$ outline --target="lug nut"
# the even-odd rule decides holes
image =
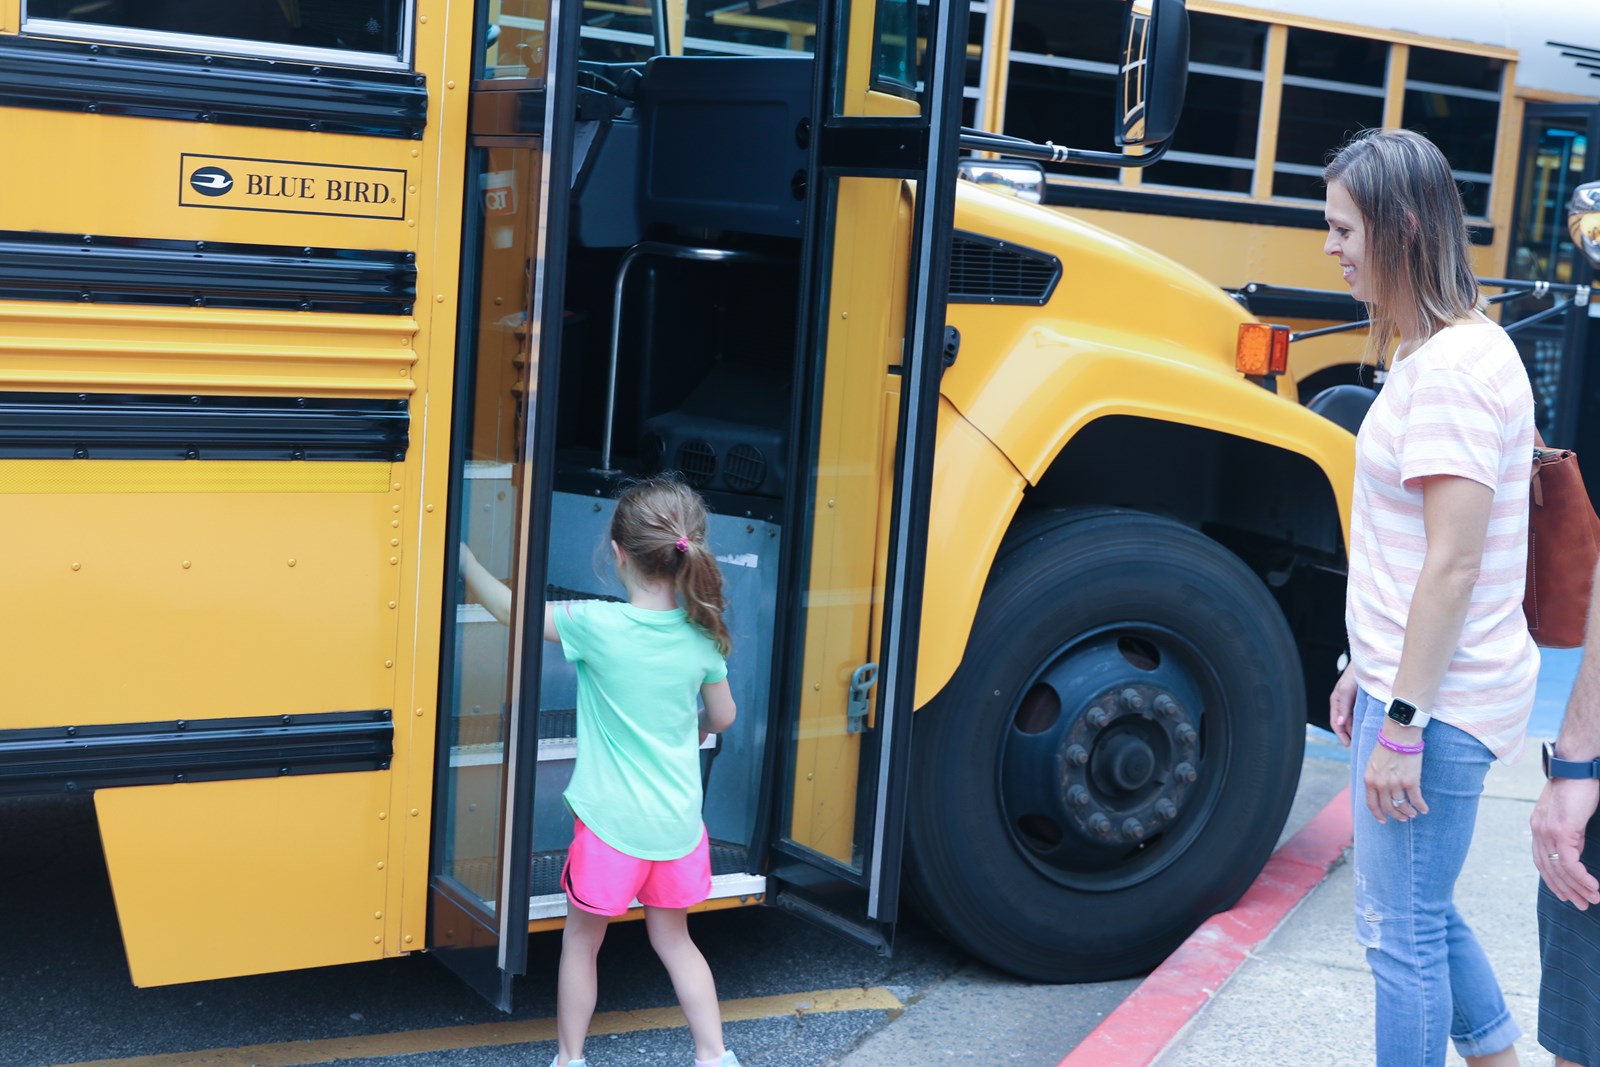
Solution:
[[[1177,808],[1174,802],[1169,798],[1163,797],[1157,801],[1155,808],[1155,813],[1164,821],[1169,821],[1175,818],[1177,814]]]
[[[1110,715],[1106,709],[1097,705],[1090,708],[1086,716],[1087,720],[1091,726],[1097,729],[1105,727],[1110,720]]]
[[[1069,803],[1076,808],[1085,808],[1090,802],[1090,795],[1087,789],[1081,785],[1075,785],[1069,790],[1067,796]]]
[[[1175,732],[1181,744],[1188,746],[1193,745],[1197,739],[1197,733],[1192,725],[1185,723],[1178,726]]]
[[[1175,776],[1186,783],[1193,783],[1197,778],[1197,772],[1190,763],[1185,762],[1178,765],[1174,770]]]
[[[1168,694],[1159,694],[1153,702],[1153,709],[1159,714],[1168,718],[1176,719],[1180,712],[1176,703]]]
[[[1107,836],[1111,831],[1111,824],[1109,819],[1104,813],[1096,812],[1088,820],[1089,827],[1096,835]]]
[[[1145,835],[1145,829],[1137,818],[1130,817],[1123,822],[1121,829],[1124,836],[1132,838],[1135,840],[1142,840]]]
[[[1086,749],[1080,745],[1071,745],[1066,753],[1066,758],[1072,764],[1080,767],[1088,763],[1089,755]]]
[[[1144,698],[1132,687],[1123,690],[1119,697],[1120,702],[1127,711],[1138,711],[1144,707]]]

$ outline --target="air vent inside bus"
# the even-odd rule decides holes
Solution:
[[[1047,253],[972,233],[959,232],[954,236],[950,268],[948,302],[956,303],[1009,304],[1040,306],[1046,304],[1061,277],[1062,269],[1059,259]]]
[[[679,407],[646,419],[639,453],[647,471],[676,470],[695,488],[771,497],[781,496],[785,492],[790,387],[788,380],[725,364],[712,371]]]

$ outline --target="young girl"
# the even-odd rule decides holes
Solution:
[[[620,495],[609,531],[616,572],[628,595],[627,603],[588,601],[546,604],[544,633],[577,668],[578,756],[565,801],[575,817],[574,837],[561,880],[570,901],[559,971],[557,1021],[559,1048],[552,1067],[584,1067],[583,1046],[596,1001],[597,955],[611,917],[625,914],[634,898],[643,906],[650,943],[666,967],[695,1041],[696,1067],[738,1067],[737,1058],[723,1047],[719,1005],[710,969],[686,930],[687,908],[708,898],[711,882],[708,839],[701,819],[702,793],[697,746],[708,732],[723,732],[734,722],[736,710],[726,678],[730,639],[722,617],[721,574],[705,539],[706,513],[698,494],[674,479],[655,479],[633,485]],[[697,716],[697,695],[705,707]]]
[[[1496,758],[1510,762],[1521,754],[1540,661],[1522,610],[1534,428],[1532,391],[1517,349],[1500,327],[1481,315],[1461,203],[1450,168],[1437,148],[1415,132],[1367,131],[1342,148],[1327,169],[1327,254],[1336,257],[1352,294],[1372,312],[1368,354],[1382,359],[1397,335],[1394,363],[1357,436],[1346,614],[1351,662],[1330,696],[1331,726],[1353,753],[1355,911],[1358,933],[1376,982],[1376,1042],[1378,1067],[1443,1067],[1450,1038],[1470,1067],[1515,1067],[1518,1032],[1486,955],[1451,899],[1470,844],[1486,771]]]

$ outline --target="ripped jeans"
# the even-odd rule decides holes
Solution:
[[[1430,812],[1402,823],[1391,818],[1381,826],[1366,807],[1364,774],[1386,712],[1384,706],[1364,692],[1358,692],[1354,716],[1355,732],[1351,760],[1354,815],[1355,924],[1376,984],[1376,1042],[1378,1067],[1443,1067],[1447,1034],[1463,1057],[1489,1055],[1511,1046],[1520,1035],[1486,955],[1451,899],[1471,843],[1480,795],[1493,754],[1471,734],[1437,720],[1426,725],[1420,790]]]

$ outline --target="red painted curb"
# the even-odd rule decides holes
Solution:
[[[1270,858],[1259,876],[1234,907],[1207,920],[1122,1003],[1061,1062],[1057,1067],[1148,1067],[1259,945],[1326,875],[1352,841],[1350,794],[1348,786]]]

